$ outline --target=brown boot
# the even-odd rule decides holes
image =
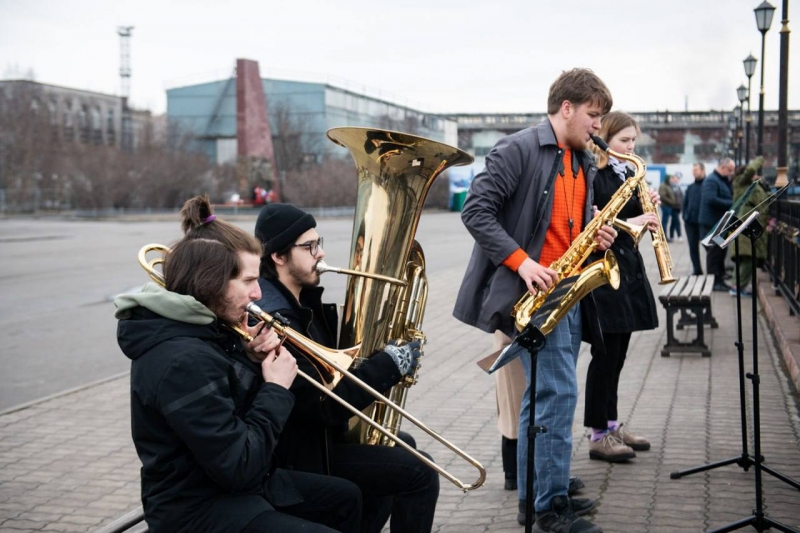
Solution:
[[[633,434],[623,427],[621,423],[616,431],[610,431],[611,436],[612,435],[635,451],[645,451],[649,450],[651,446],[649,441],[646,438],[639,436]]]
[[[622,462],[635,458],[636,454],[630,447],[626,445],[609,431],[600,441],[592,441],[590,438],[589,449],[590,459],[602,460],[613,463]]]

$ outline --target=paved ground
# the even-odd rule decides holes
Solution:
[[[580,426],[583,410],[581,393],[574,431],[573,471],[587,483],[582,496],[600,499],[592,519],[607,531],[640,532],[704,531],[749,516],[755,506],[754,475],[734,465],[672,481],[669,472],[741,454],[734,298],[715,292],[713,310],[721,326],[710,334],[713,357],[704,359],[694,355],[659,356],[666,337],[662,309],[660,329],[634,335],[620,390],[622,420],[653,441],[653,448],[628,464],[615,465],[589,460],[585,429]],[[130,439],[127,376],[123,376],[0,415],[0,531],[92,531],[139,504],[138,461]],[[522,531],[515,521],[517,493],[504,491],[492,379],[473,364],[490,350],[491,337],[457,322],[449,315],[471,245],[455,214],[436,214],[423,216],[421,239],[430,259],[430,297],[424,324],[429,342],[419,384],[411,392],[407,407],[425,422],[477,458],[489,470],[486,485],[465,495],[443,480],[434,531],[443,532]],[[800,412],[797,394],[786,374],[765,322],[760,316],[759,367],[761,378],[762,452],[771,467],[800,480]],[[764,499],[769,517],[800,529],[800,492],[768,475],[764,475]],[[128,265],[142,243],[174,237],[173,226],[128,227],[134,241],[142,241],[113,260]],[[475,471],[411,428],[421,446],[464,481],[474,479]],[[347,246],[346,232],[334,221],[323,222],[331,264],[342,264]],[[688,255],[678,242],[672,248],[678,276],[689,272]],[[584,344],[578,367],[580,384],[585,378],[589,356]],[[746,369],[752,368],[750,334],[745,331]],[[341,294],[339,282],[326,278],[332,296]],[[137,267],[133,265],[119,285],[141,283],[130,277]],[[643,253],[654,280],[657,274],[651,253]],[[170,230],[168,238],[154,238],[155,229]],[[112,345],[105,356],[114,359],[121,356]],[[753,401],[748,382],[748,414]],[[789,327],[797,328],[800,321],[794,316]],[[90,325],[70,323],[73,328],[86,328]],[[327,238],[336,233],[335,246]],[[4,374],[11,361],[3,360]],[[102,328],[114,328],[107,319]],[[751,315],[745,308],[745,325]],[[113,339],[113,329],[103,334]]]

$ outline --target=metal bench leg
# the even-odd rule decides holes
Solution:
[[[678,310],[668,305],[665,306],[667,322],[667,342],[661,352],[661,357],[669,357],[672,348],[678,347],[679,345],[675,338],[674,331],[674,315]]]
[[[706,307],[704,315],[704,323],[708,325],[713,329],[717,329],[719,326],[714,316],[713,317],[710,301]]]
[[[711,353],[704,341],[704,325],[706,313],[704,307],[700,307],[694,309],[697,320],[697,338],[691,343],[704,349],[701,351],[702,357],[710,357]]]

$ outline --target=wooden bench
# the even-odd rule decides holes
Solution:
[[[144,516],[142,506],[124,515],[98,530],[94,533],[147,533],[149,529],[144,520]]]
[[[714,280],[714,275],[682,277],[674,283],[667,286],[660,292],[659,299],[666,310],[667,322],[667,344],[662,348],[661,356],[668,357],[672,352],[681,353],[701,353],[703,357],[708,357],[712,354],[704,340],[704,326],[708,325],[713,329],[718,328],[718,324],[713,316],[711,308],[711,294],[713,290]],[[680,342],[675,337],[675,329],[681,330],[688,325],[697,326],[697,337],[690,342]],[[681,317],[676,326],[674,319],[674,314],[681,311]]]

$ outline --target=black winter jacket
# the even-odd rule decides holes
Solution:
[[[703,181],[702,186],[701,201],[698,218],[699,224],[705,227],[713,227],[722,217],[726,211],[730,209],[733,203],[732,185],[727,178],[723,177],[714,169]]]
[[[332,440],[343,440],[347,422],[353,415],[343,407],[316,389],[299,375],[290,389],[296,399],[296,404],[282,433],[276,455],[280,468],[330,475],[329,451]],[[259,282],[262,292],[262,299],[257,303],[263,310],[271,314],[277,312],[287,319],[291,328],[309,338],[328,347],[335,347],[338,318],[335,305],[321,303],[323,289],[319,287],[303,289],[299,304],[291,292],[278,280],[260,278]],[[401,375],[393,359],[386,352],[378,352],[367,359],[356,369],[351,369],[352,373],[378,391],[386,391],[401,380]],[[344,377],[334,389],[334,393],[359,410],[371,404],[375,399],[348,379]],[[329,376],[321,366],[312,362],[287,343],[288,347],[296,357],[299,370],[321,382]]]
[[[214,320],[206,324],[194,317],[190,323],[164,317],[144,307],[131,306],[119,311],[118,342],[126,356],[131,359],[131,417],[133,441],[141,461],[142,500],[146,519],[151,532],[237,532],[261,512],[273,509],[268,500],[285,505],[287,500],[276,501],[269,494],[272,480],[285,484],[280,475],[269,476],[275,469],[273,455],[279,435],[288,418],[294,401],[292,393],[279,385],[263,382],[259,366],[248,359],[236,334],[222,327]],[[279,497],[295,501],[290,491]]]
[[[682,216],[685,222],[691,224],[699,225],[699,217],[702,200],[702,193],[703,179],[697,180],[687,187],[684,199]]]
[[[610,333],[621,333],[652,329],[658,327],[658,313],[643,259],[631,236],[620,230],[611,248],[617,259],[620,271],[620,286],[616,291],[609,285],[602,285],[593,291],[602,331]],[[603,209],[623,182],[609,165],[599,170],[593,183],[594,195],[598,209]],[[643,214],[637,191],[621,210],[617,217],[624,220]],[[593,254],[592,260],[600,259],[603,253]]]

